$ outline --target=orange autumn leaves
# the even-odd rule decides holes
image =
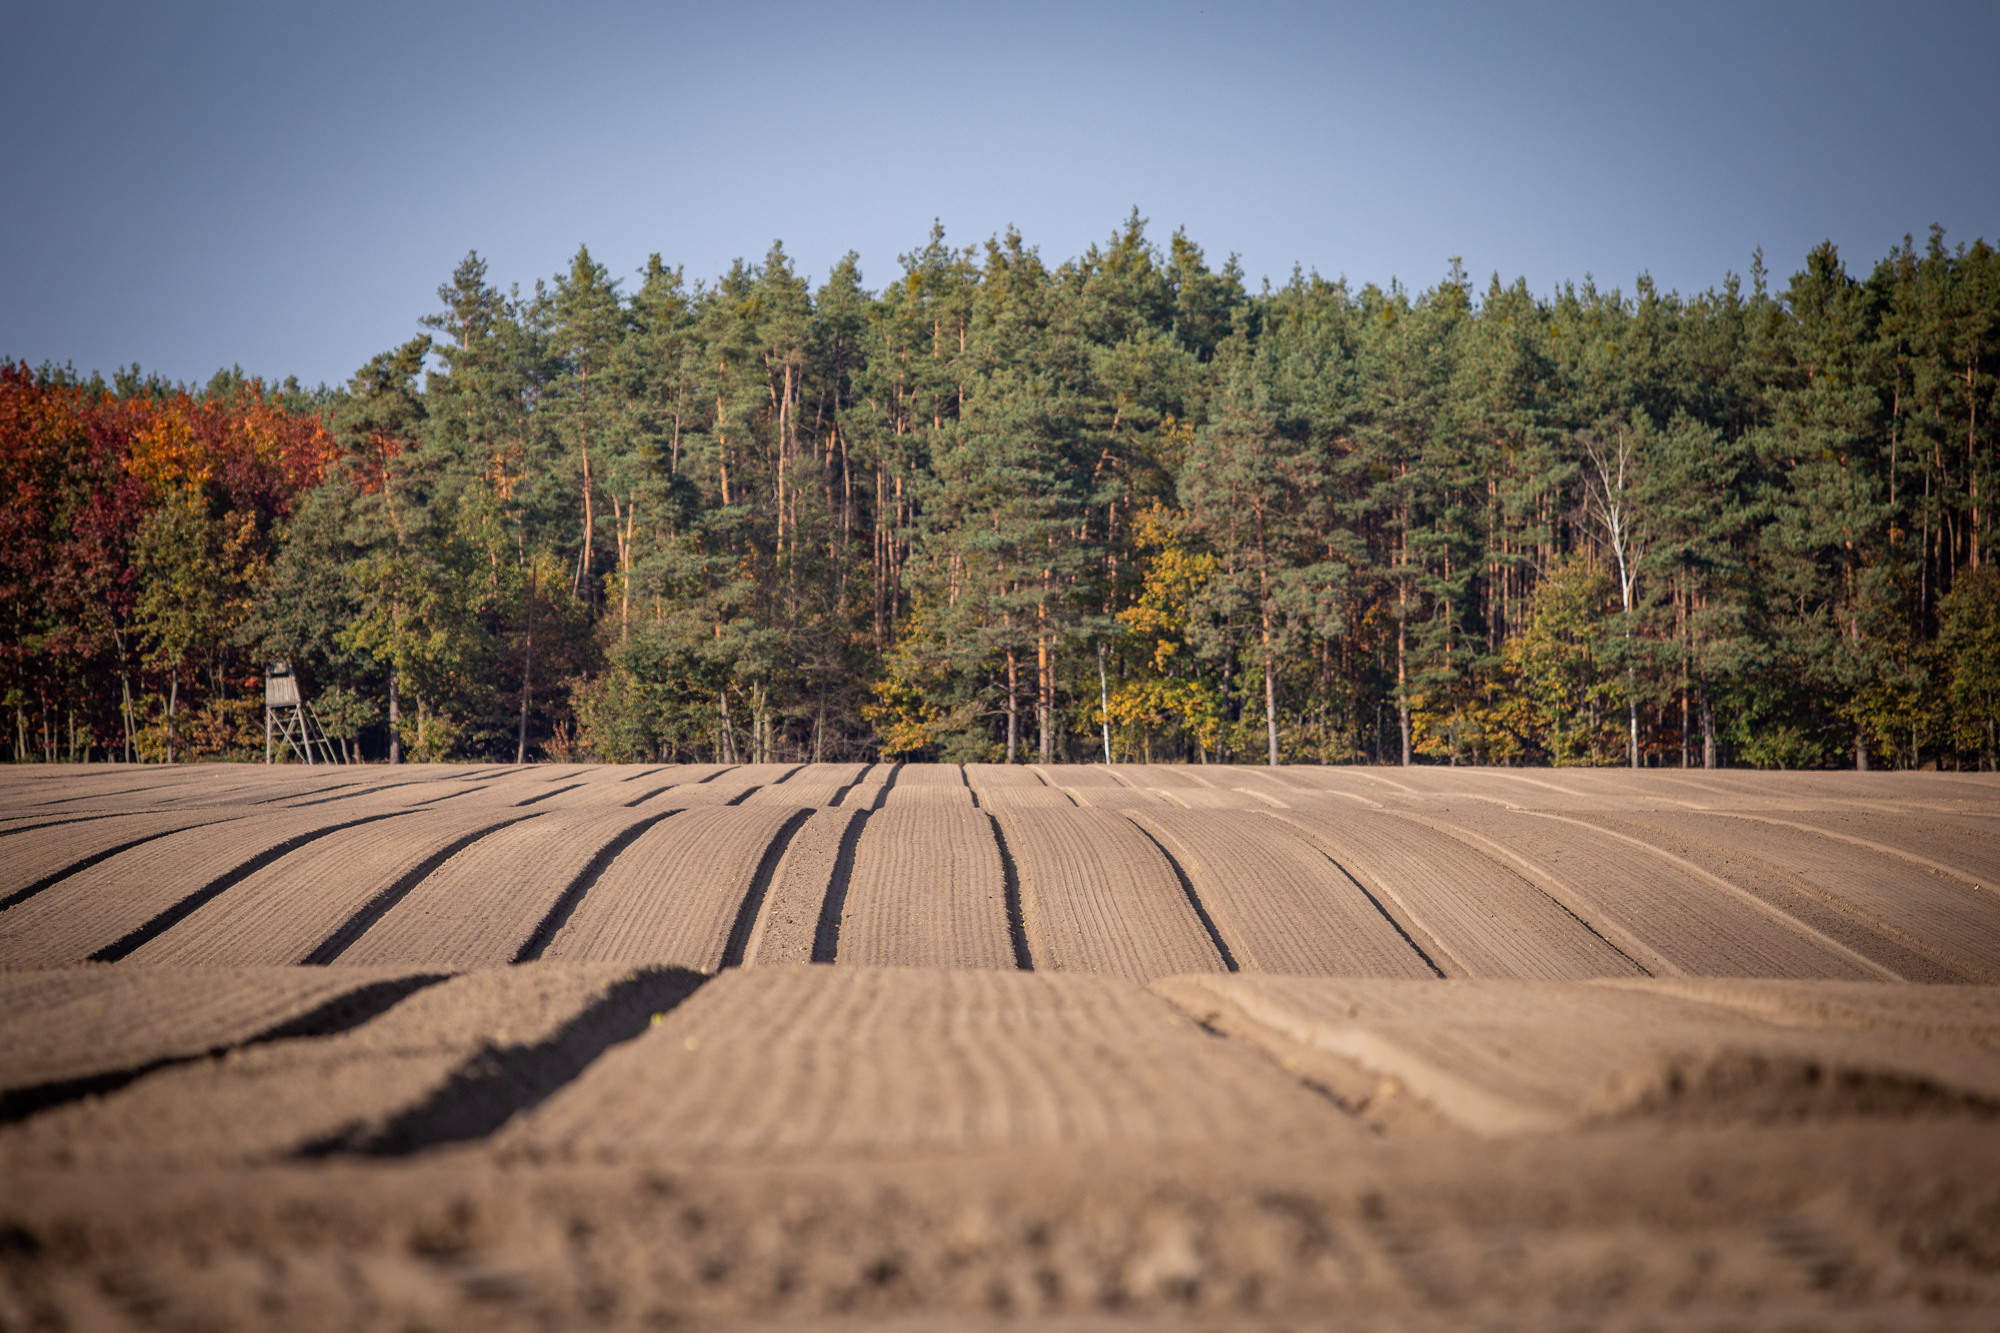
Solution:
[[[320,483],[339,452],[318,416],[290,413],[253,379],[230,398],[197,399],[185,392],[122,399],[83,386],[53,382],[22,364],[0,365],[0,467],[9,506],[25,498],[25,491],[116,486],[121,473],[135,481],[154,505],[173,493],[214,488],[227,495],[232,505],[282,515],[292,500]]]
[[[200,489],[213,484],[242,497],[264,500],[279,512],[289,507],[287,501],[319,484],[338,452],[333,440],[316,417],[294,416],[251,387],[231,401],[197,401],[182,393],[161,402],[140,401],[114,405],[131,416],[127,470],[156,500],[177,489]]]

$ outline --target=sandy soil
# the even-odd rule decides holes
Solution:
[[[1300,831],[1395,916],[1446,977],[1568,979],[1638,974],[1640,967],[1505,860],[1414,818],[1343,807],[1335,810],[1303,809],[1268,816]]]
[[[365,823],[338,830],[264,867],[193,911],[184,923],[134,950],[127,962],[188,966],[216,964],[296,964],[308,961],[324,942],[340,937],[347,923],[364,917],[377,904],[385,911],[443,865],[468,850],[473,843],[523,817],[513,812],[469,812],[447,806],[416,811],[390,824]],[[311,894],[301,894],[300,884],[312,884]]]
[[[1172,854],[1215,923],[1217,934],[1236,966],[1244,970],[1306,974],[1422,978],[1440,975],[1434,963],[1414,943],[1405,924],[1316,847],[1255,811],[1147,809],[1133,817]]]
[[[1017,871],[1027,943],[1037,969],[1099,972],[1140,980],[1188,972],[1223,969],[1223,957],[1190,899],[1176,868],[1156,843],[1132,822],[1108,811],[1074,808],[1032,808],[1001,804],[994,817]]]
[[[585,961],[667,962],[708,971],[745,957],[747,934],[786,843],[810,813],[799,808],[746,805],[741,807],[695,808],[651,826],[609,860],[591,883],[582,886],[574,907],[553,930],[541,958]]]
[[[0,1330],[733,1328],[1058,1329],[1990,1329],[2000,1311],[2000,780],[1977,775],[832,765],[11,768],[0,773]]]
[[[1016,962],[1010,939],[1006,876],[990,817],[970,804],[943,803],[885,807],[871,811],[857,838],[839,919],[838,959],[865,964],[936,967],[1006,967]],[[946,793],[968,793],[965,788],[938,785]],[[904,789],[900,778],[889,794]]]
[[[479,838],[417,883],[333,960],[348,966],[417,963],[466,968],[514,962],[558,903],[663,814],[620,809],[611,813],[551,812],[520,820]]]

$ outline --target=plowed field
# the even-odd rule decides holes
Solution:
[[[1145,1328],[1989,1328],[2000,1324],[2000,781],[1985,775],[1098,766],[775,765],[21,768],[0,770],[0,1329]]]

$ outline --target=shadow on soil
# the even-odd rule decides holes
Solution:
[[[837,958],[840,928],[853,867],[856,845],[868,817],[874,807],[857,807],[840,840],[835,865],[817,922],[811,962],[832,964]]]
[[[1004,895],[1010,941],[1017,970],[1034,971],[1032,957],[1026,935],[1018,870],[1003,830],[998,820],[989,812],[984,812],[995,840],[1003,872]]]
[[[793,839],[812,813],[811,809],[801,809],[790,817],[768,844],[739,909],[726,942],[721,962],[723,968],[743,965],[749,940],[777,869]]]
[[[239,883],[305,845],[349,828],[400,817],[407,812],[394,811],[367,815],[339,823],[304,831],[251,857],[195,892],[184,897],[120,939],[90,955],[88,961],[108,963],[121,961],[186,919],[208,903]]]
[[[405,898],[426,878],[459,852],[480,839],[521,820],[535,818],[537,811],[522,815],[495,818],[492,822],[467,833],[440,849],[365,904],[301,961],[306,966],[322,966],[332,964],[377,921]]]
[[[525,1046],[490,1047],[466,1062],[430,1097],[376,1129],[332,1136],[302,1146],[297,1156],[311,1158],[341,1155],[400,1156],[435,1146],[478,1139],[489,1135],[517,1113],[536,1106],[576,1078],[609,1048],[640,1035],[659,1017],[679,1004],[709,978],[682,967],[642,970],[613,986],[600,1000],[543,1041]]]
[[[678,811],[666,810],[632,825],[606,844],[566,888],[513,959],[516,964],[539,960],[588,893],[618,856],[644,833]]]
[[[0,1090],[0,1124],[10,1123],[81,1098],[112,1092],[158,1070],[222,1056],[235,1049],[288,1039],[330,1036],[356,1028],[382,1014],[417,991],[448,979],[447,974],[421,974],[366,984],[343,993],[313,1009],[239,1042],[197,1054],[172,1056],[121,1069],[110,1070],[80,1078],[22,1088]]]

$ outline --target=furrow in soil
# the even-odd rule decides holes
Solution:
[[[746,963],[763,965],[812,962],[821,916],[840,864],[843,845],[852,842],[854,822],[865,812],[843,806],[815,810],[793,835],[774,874],[746,952]]]
[[[539,966],[480,970],[418,989],[358,1025],[328,1035],[303,1033],[233,1049],[226,1060],[194,1060],[161,1067],[105,1095],[52,1108],[0,1132],[0,1167],[15,1171],[56,1164],[70,1167],[210,1168],[303,1156],[398,1155],[434,1145],[482,1138],[518,1112],[541,1102],[618,1042],[630,1040],[699,986],[698,974],[611,967]],[[321,978],[352,977],[348,971],[321,971]]]
[[[584,962],[626,961],[667,964],[712,970],[720,966],[736,920],[776,840],[800,815],[795,808],[744,805],[694,807],[647,829],[599,874],[542,955],[545,959]]]
[[[339,971],[285,968],[141,969],[122,966],[0,973],[0,1093],[79,1081],[236,1047],[358,990],[411,976],[409,969]]]
[[[632,826],[659,817],[643,807],[600,813],[552,812],[515,823],[482,837],[444,863],[373,924],[337,960],[344,965],[407,963],[467,968],[511,963],[576,879],[592,872],[601,854]]]
[[[1228,1141],[1254,1124],[1262,1141],[1358,1142],[1362,1127],[1254,1052],[1212,1039],[1138,986],[1115,978],[1017,972],[800,966],[727,971],[637,1041],[609,1053],[566,1090],[500,1136],[501,1147],[605,1159],[646,1151],[766,1153],[775,1150],[892,1149],[1124,1142],[1160,1144]]]
[[[1651,952],[1638,960],[1656,972],[1653,959],[1686,975],[1863,979],[1880,975],[1839,949],[1803,933],[1806,925],[1774,909],[1764,911],[1727,886],[1714,883],[1646,840],[1620,839],[1582,823],[1576,815],[1550,818],[1470,801],[1453,801],[1448,808],[1433,808],[1432,821],[1490,839],[1588,900],[1577,913],[1582,918],[1592,905]],[[1599,932],[1619,944],[1608,925]]]
[[[2000,894],[1986,892],[1968,880],[1846,841],[1761,819],[1704,814],[1655,813],[1621,817],[1595,816],[1592,822],[1628,829],[1662,843],[1691,842],[1771,866],[1818,892],[1865,923],[1877,923],[1891,939],[1928,954],[1964,979],[1992,983],[2000,980]],[[1940,832],[1927,844],[1926,857],[1945,863],[1970,861],[1960,840]],[[1793,903],[1780,899],[1780,905],[1793,910]]]
[[[264,812],[191,828],[146,841],[70,875],[0,915],[0,966],[47,967],[83,961],[105,951],[143,944],[142,934],[185,906],[319,836],[366,816],[334,807],[300,812]]]
[[[256,872],[129,956],[128,963],[180,966],[302,964],[350,918],[430,862],[519,817],[511,812],[457,813],[448,804],[436,811],[423,810],[393,821],[364,824],[332,832]]]
[[[1490,978],[1517,977],[1555,980],[1640,974],[1639,966],[1504,862],[1440,831],[1405,818],[1351,806],[1337,811],[1304,809],[1275,813],[1269,817],[1297,828],[1352,875],[1409,914],[1415,927],[1436,943],[1438,962],[1447,975]]]
[[[1629,982],[1603,986],[1586,999],[1572,983],[1455,981],[1429,985],[1274,976],[1175,978],[1154,985],[1192,1016],[1276,1053],[1299,1047],[1346,1059],[1478,1134],[1499,1135],[1560,1131],[1595,1122],[1643,1118],[1716,1123],[1871,1115],[2000,1117],[2000,1051],[1964,1042],[1836,1025],[1782,1025]]]
[[[857,841],[839,931],[839,961],[846,963],[927,967],[1014,967],[1015,957],[1009,933],[1004,872],[989,817],[967,804],[905,807],[891,806],[872,812]]]
[[[1198,920],[1165,856],[1130,821],[1110,812],[1066,807],[1031,809],[996,807],[994,813],[1017,868],[1028,946],[1037,968],[1058,971],[1092,971],[1142,980],[1178,973],[1222,969],[1223,962]]]
[[[1318,848],[1258,813],[1225,810],[1187,811],[1147,809],[1131,816],[1161,839],[1189,877],[1239,966],[1244,970],[1344,976],[1433,977],[1437,972],[1400,924]]]

